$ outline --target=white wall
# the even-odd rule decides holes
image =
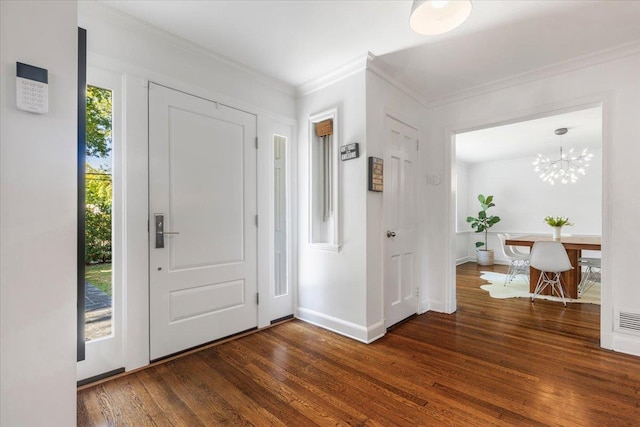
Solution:
[[[497,260],[504,260],[495,233],[530,234],[551,234],[551,228],[542,221],[545,216],[568,216],[574,225],[563,228],[563,234],[586,235],[601,235],[602,227],[602,150],[590,150],[594,155],[587,172],[585,176],[581,176],[576,183],[550,185],[539,178],[532,165],[535,157],[520,158],[473,164],[469,166],[457,166],[457,174],[466,177],[468,184],[463,193],[459,191],[456,198],[460,203],[457,212],[458,233],[472,230],[464,218],[468,216],[476,216],[480,208],[477,198],[478,194],[493,195],[496,206],[489,210],[490,214],[500,216],[501,221],[490,229],[491,240],[488,247],[495,250]],[[483,236],[472,232],[462,234],[468,236],[466,247],[467,256],[475,258],[475,242],[481,240]],[[463,248],[456,248],[458,260]]]
[[[36,2],[2,1],[0,5],[1,72],[0,211],[0,426],[70,426],[76,424],[76,261],[77,85],[77,14],[75,1],[48,1]],[[16,109],[16,61],[48,69],[49,87],[49,113],[41,116]]]
[[[230,62],[196,46],[103,5],[91,2],[79,2],[78,24],[87,30],[89,64],[95,67],[112,70],[122,75],[125,91],[125,128],[124,132],[125,180],[125,259],[123,286],[126,296],[125,370],[131,370],[149,363],[148,268],[147,200],[148,186],[147,82],[152,81],[256,114],[260,147],[258,151],[258,213],[261,219],[258,231],[258,288],[261,295],[270,295],[273,273],[273,233],[269,225],[273,216],[273,184],[272,135],[275,126],[282,125],[293,127],[295,123],[295,90],[291,87]],[[270,323],[270,298],[262,297],[258,310],[259,328]],[[295,137],[291,144],[296,145]]]
[[[430,270],[427,279],[432,298],[447,292],[452,303],[447,312],[455,308],[454,264],[455,260],[454,240],[455,220],[449,213],[452,209],[454,193],[451,183],[453,133],[576,109],[603,103],[603,250],[603,282],[607,284],[602,292],[601,343],[603,347],[640,355],[640,338],[613,331],[614,309],[619,306],[640,312],[640,289],[636,285],[636,264],[639,257],[640,224],[637,213],[640,208],[640,193],[634,188],[640,177],[637,161],[640,157],[640,146],[637,142],[637,119],[640,115],[640,47],[631,45],[598,57],[594,56],[572,63],[565,63],[553,70],[542,70],[540,76],[530,76],[502,84],[493,91],[483,87],[483,92],[465,98],[460,96],[448,103],[432,109],[428,114],[430,145],[422,154],[427,157],[443,159],[447,185],[429,188],[428,196],[436,201],[437,216],[444,219],[428,228],[430,239],[424,256],[435,258],[439,267]]]
[[[366,310],[367,287],[366,280],[366,204],[367,200],[366,167],[366,155],[367,151],[365,105],[365,73],[363,68],[350,76],[298,98],[298,187],[299,193],[298,206],[299,272],[297,317],[362,341],[368,341]],[[360,157],[349,161],[340,161],[338,165],[338,191],[340,248],[338,252],[331,252],[312,247],[309,240],[309,116],[338,107],[338,146],[357,141],[360,145]]]

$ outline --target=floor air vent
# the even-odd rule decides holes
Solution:
[[[633,334],[640,335],[640,312],[635,312],[631,310],[621,309],[616,309],[615,316],[615,330],[621,332]]]

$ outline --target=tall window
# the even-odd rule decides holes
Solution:
[[[89,341],[112,335],[113,304],[112,279],[112,217],[113,195],[112,164],[112,128],[113,116],[112,101],[113,95],[111,90],[87,85],[87,110],[85,184],[85,293],[85,340]]]

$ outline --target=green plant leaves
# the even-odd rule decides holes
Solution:
[[[476,248],[487,246],[487,230],[497,223],[501,220],[499,216],[487,215],[487,209],[496,206],[493,202],[493,196],[491,195],[485,197],[482,193],[477,196],[481,206],[481,210],[476,218],[469,216],[466,220],[476,232],[485,232],[485,237],[484,242],[476,242]]]

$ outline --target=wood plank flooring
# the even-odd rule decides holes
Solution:
[[[568,303],[566,310],[560,303],[538,300],[533,304],[527,299],[492,300],[480,287],[479,271],[504,271],[503,265],[490,268],[468,264],[458,267],[457,286],[458,311],[451,315],[428,312],[400,325],[369,346],[296,320],[78,391],[78,426],[162,426],[269,425],[292,426],[333,425],[380,426],[640,426],[640,358],[599,349],[599,305]]]

